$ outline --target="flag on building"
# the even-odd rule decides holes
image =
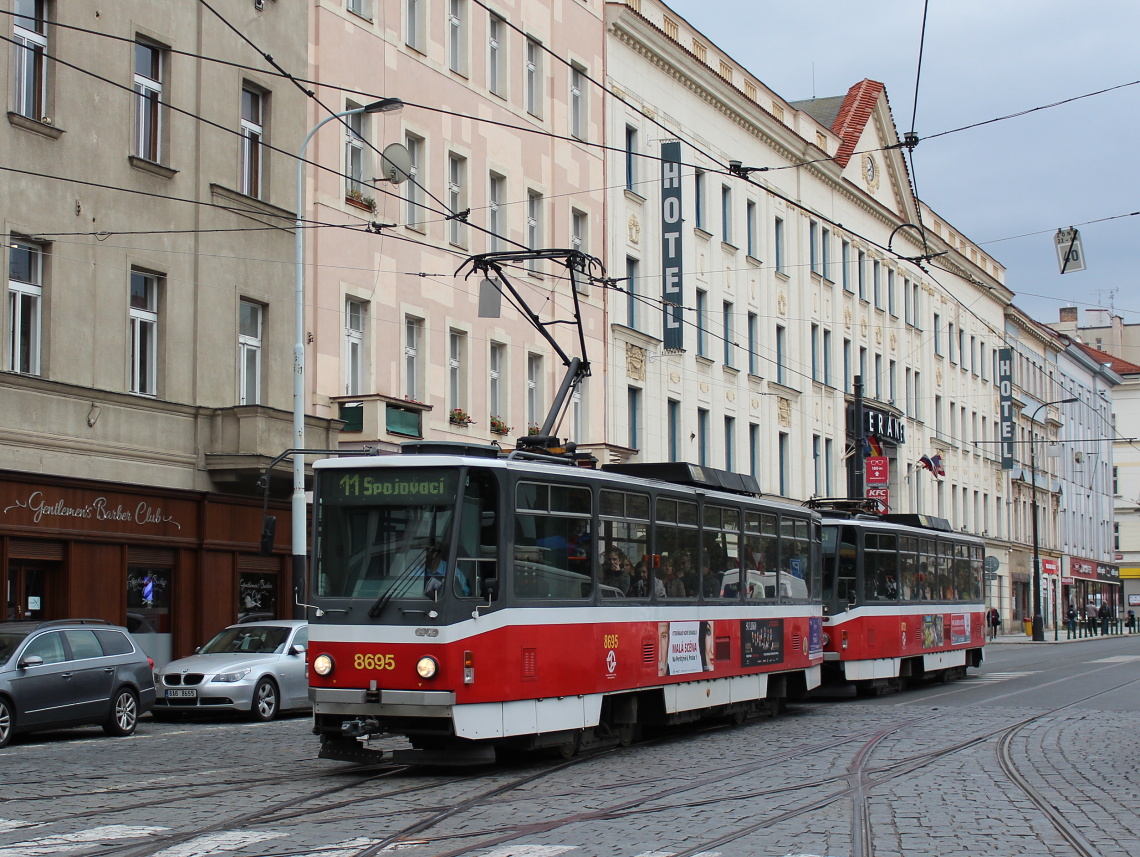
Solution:
[[[942,461],[941,455],[936,453],[933,457],[924,455],[919,459],[918,464],[922,467],[928,470],[937,478],[941,478],[945,476],[945,472]]]
[[[883,453],[881,444],[875,435],[866,435],[866,444],[870,451],[865,451],[865,456],[868,457],[870,456],[881,457]]]

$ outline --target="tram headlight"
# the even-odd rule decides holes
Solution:
[[[324,677],[329,675],[333,672],[334,666],[334,661],[328,654],[321,654],[314,659],[312,664],[313,670],[317,675]]]
[[[428,679],[432,678],[438,673],[438,663],[434,657],[428,656],[424,656],[419,659],[416,665],[416,671],[421,678]]]

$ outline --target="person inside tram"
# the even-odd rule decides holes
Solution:
[[[695,597],[698,590],[698,578],[697,573],[693,566],[691,557],[688,551],[681,551],[678,556],[676,568],[676,577],[684,589],[679,597]]]
[[[447,572],[447,565],[439,545],[433,543],[427,549],[421,569],[424,576],[424,593],[430,596],[442,589]]]
[[[629,591],[631,582],[629,573],[623,570],[624,554],[617,547],[612,547],[604,554],[602,570],[602,585],[619,589],[623,596]]]

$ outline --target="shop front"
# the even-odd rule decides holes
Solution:
[[[1124,615],[1126,611],[1121,592],[1121,574],[1118,566],[1078,557],[1068,557],[1069,577],[1072,581],[1071,585],[1066,587],[1066,610],[1069,603],[1076,608],[1079,614],[1084,615],[1090,608],[1095,611],[1103,602],[1108,604],[1114,618]]]
[[[158,665],[191,652],[215,631],[241,618],[276,618],[290,616],[288,545],[281,543],[272,557],[258,554],[263,505],[256,499],[201,492],[167,490],[0,471],[0,571],[4,572],[5,621],[98,618],[125,625]],[[279,534],[290,533],[288,504],[274,504]]]

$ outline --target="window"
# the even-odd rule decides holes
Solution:
[[[813,323],[810,327],[811,374],[812,380],[817,382],[821,380],[820,375],[820,362],[819,358],[820,342],[820,330],[819,325]]]
[[[698,289],[696,293],[696,316],[697,338],[697,352],[698,356],[707,357],[707,334],[706,330],[707,326],[706,322],[707,306],[707,292]]]
[[[239,306],[238,362],[239,380],[239,405],[260,404],[262,331],[264,308],[260,305],[249,301],[241,300]]]
[[[492,172],[489,176],[488,197],[488,246],[489,252],[495,252],[501,249],[506,228],[505,213],[502,206],[505,194],[505,177]]]
[[[625,134],[625,186],[627,190],[637,192],[637,129],[626,125]]]
[[[893,405],[897,401],[896,394],[896,384],[897,366],[896,361],[890,359],[888,366],[888,385],[889,403]]]
[[[587,127],[586,74],[584,69],[576,65],[572,65],[570,72],[569,115],[570,135],[579,139],[585,139]]]
[[[425,49],[426,24],[425,19],[426,7],[429,0],[406,0],[406,45],[422,53]]]
[[[504,51],[503,34],[505,30],[505,21],[492,13],[489,18],[488,35],[488,88],[491,93],[500,96],[505,96],[504,84],[505,78],[502,72],[504,61]]]
[[[569,413],[568,440],[579,443],[584,437],[586,389],[588,378],[582,378],[578,384],[574,386],[569,397],[570,404]]]
[[[921,317],[920,312],[920,306],[919,302],[920,298],[919,283],[912,283],[912,291],[913,295],[912,304],[913,322],[915,326],[920,328],[918,322]]]
[[[626,263],[627,316],[627,326],[636,329],[638,317],[638,303],[637,292],[639,265],[639,260],[627,256]]]
[[[941,332],[941,321],[939,313],[933,313],[933,341],[935,354],[940,356],[942,355]]]
[[[370,0],[346,0],[346,9],[355,14],[364,18],[370,18]]]
[[[466,158],[453,154],[448,155],[448,206],[452,214],[459,214],[467,209],[466,176]],[[449,221],[449,243],[455,246],[465,247],[467,238],[467,226],[459,217],[452,217]]]
[[[405,364],[405,393],[408,398],[414,401],[420,401],[424,394],[421,381],[421,364],[420,355],[421,341],[423,337],[423,320],[408,316],[405,321],[405,342],[404,346]]]
[[[628,433],[627,446],[632,449],[640,449],[641,397],[641,389],[629,386],[627,407]]]
[[[9,335],[8,368],[13,372],[35,375],[40,374],[41,312],[44,278],[44,246],[20,240],[12,236],[9,253],[8,286],[8,323]]]
[[[531,250],[540,249],[542,242],[542,195],[532,191],[528,191],[527,212],[527,245]],[[538,272],[538,261],[533,259],[528,261],[528,268],[533,274]]]
[[[466,410],[465,377],[466,336],[464,332],[452,330],[449,334],[449,352],[448,375],[449,409],[454,410]]]
[[[722,234],[724,243],[733,244],[732,219],[732,207],[731,188],[727,185],[722,185],[721,202],[722,226]]]
[[[669,399],[667,406],[667,428],[668,460],[673,462],[680,461],[680,450],[679,446],[680,434],[680,401]]]
[[[466,74],[466,35],[465,31],[466,9],[466,0],[449,0],[448,17],[448,52],[449,70],[461,74]]]
[[[705,172],[702,170],[696,170],[694,174],[694,194],[695,216],[695,227],[706,231],[705,192]]]
[[[875,354],[874,359],[875,398],[880,401],[883,401],[882,390],[883,373],[882,370],[882,356],[879,354]]]
[[[831,386],[832,382],[831,351],[831,331],[824,328],[822,343],[822,362],[823,366],[822,381],[825,385]]]
[[[774,221],[774,241],[775,263],[775,269],[777,273],[785,273],[784,229],[784,220],[778,217]]]
[[[262,198],[262,180],[263,172],[262,155],[264,128],[264,94],[247,87],[242,89],[241,126],[240,191],[250,197]]]
[[[867,299],[865,276],[866,256],[864,251],[858,251],[857,258],[857,284],[858,296],[860,300],[866,301]]]
[[[726,367],[733,367],[733,362],[732,356],[734,347],[733,338],[733,317],[734,307],[731,302],[724,302],[722,307],[723,331],[723,362]]]
[[[529,114],[541,119],[542,97],[541,87],[542,83],[542,49],[540,43],[528,38],[526,42],[525,77],[526,108]]]
[[[845,292],[852,292],[850,273],[850,268],[851,246],[846,240],[841,243],[841,269],[842,285]]]
[[[724,419],[724,470],[732,472],[735,468],[734,452],[735,440],[735,418],[727,415]]]
[[[784,385],[787,383],[786,372],[786,329],[782,326],[776,326],[776,357],[777,383]]]
[[[758,258],[757,254],[756,237],[757,215],[757,206],[754,201],[750,200],[746,204],[746,252],[749,257]]]
[[[346,185],[345,194],[347,198],[363,204],[367,187],[365,142],[367,118],[365,113],[356,113],[345,116],[345,158],[344,169]],[[345,109],[350,110],[357,109],[358,105],[347,103]]]
[[[490,415],[502,418],[506,410],[503,395],[503,391],[505,387],[504,379],[506,345],[492,342],[490,348],[488,391],[488,403]]]
[[[863,387],[864,396],[868,394],[869,387],[868,362],[867,358],[868,352],[865,347],[859,347],[859,361],[858,366],[859,374]]]
[[[978,373],[978,353],[977,340],[976,336],[972,335],[970,337],[970,370],[972,374],[977,375]]]
[[[852,364],[851,366],[852,356],[852,344],[850,340],[845,338],[843,342],[843,388],[844,392],[851,392]]]
[[[420,168],[423,154],[424,143],[423,139],[409,133],[405,137],[405,145],[409,153],[410,165],[408,180],[404,183],[406,208],[405,217],[405,225],[423,232],[423,227],[420,222],[423,190],[422,185],[424,180],[421,176]]]
[[[888,311],[891,316],[897,318],[897,311],[895,287],[895,273],[893,269],[887,269],[887,291]]]
[[[903,283],[904,311],[904,322],[909,325],[913,323],[914,316],[913,312],[912,297],[909,279],[904,278]]]
[[[823,487],[823,481],[822,438],[818,435],[813,435],[812,440],[813,462],[813,494],[816,496],[821,496]]]
[[[350,298],[345,300],[345,395],[358,395],[364,393],[364,360],[365,304],[361,301]]]
[[[709,462],[708,447],[709,411],[705,409],[698,409],[697,416],[698,463],[702,466],[707,466]]]
[[[130,277],[130,392],[154,396],[157,391],[158,282],[159,276],[132,270]]]
[[[781,432],[778,439],[779,493],[782,496],[788,496],[789,484],[789,437],[788,433]]]
[[[161,162],[163,153],[161,148],[162,120],[161,106],[163,71],[163,51],[149,44],[135,43],[134,50],[135,132],[134,155],[152,162]]]
[[[580,252],[586,252],[586,238],[588,234],[588,217],[586,213],[576,209],[571,209],[571,232],[570,241],[571,249]],[[585,280],[583,278],[581,290],[585,290]]]
[[[1119,477],[1119,467],[1115,465],[1112,468],[1112,494],[1115,496],[1120,496]]]
[[[760,433],[760,426],[755,423],[749,423],[749,474],[755,478],[759,479]]]
[[[831,280],[830,257],[830,249],[831,233],[829,229],[825,227],[821,232],[821,237],[820,250],[822,275],[824,279]]]
[[[914,411],[913,415],[916,420],[922,420],[921,378],[921,373],[917,369],[914,373]]]
[[[908,415],[913,415],[913,398],[912,371],[909,367],[905,369],[904,378],[905,412]]]
[[[883,309],[881,274],[881,264],[879,260],[872,261],[872,282],[874,305],[878,309]]]
[[[46,63],[47,43],[45,0],[15,0],[13,35],[15,61],[14,76],[14,112],[39,122],[46,117],[47,83]]]
[[[812,273],[821,274],[821,270],[819,248],[819,224],[812,219],[809,223],[809,253],[810,269]]]
[[[825,496],[833,496],[832,483],[833,459],[833,440],[827,437],[824,444],[824,466]]]
[[[957,362],[955,349],[956,345],[955,332],[955,326],[953,323],[949,323],[947,327],[948,333],[948,352],[949,362],[953,364]]]
[[[959,325],[958,334],[958,349],[959,361],[962,369],[965,371],[967,362],[966,343],[964,328],[963,330]]]
[[[529,354],[527,360],[527,413],[528,427],[541,427],[542,409],[542,391],[540,386],[542,377],[542,359],[541,355]]]
[[[747,319],[748,372],[752,375],[758,375],[758,355],[757,351],[758,315],[755,313],[749,313]]]

